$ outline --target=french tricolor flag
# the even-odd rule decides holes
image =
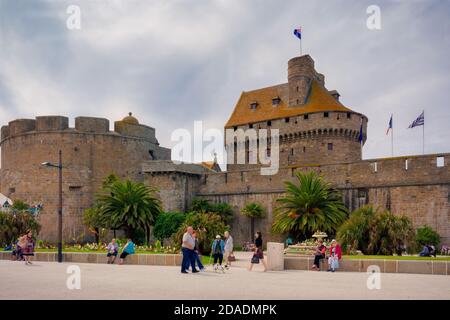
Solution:
[[[296,29],[294,29],[294,35],[300,39],[301,39],[301,27],[300,27]]]

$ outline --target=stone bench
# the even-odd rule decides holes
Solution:
[[[124,264],[141,265],[150,265],[173,266],[181,266],[182,256],[181,254],[134,254],[128,256],[125,260]],[[92,263],[101,263],[106,264],[108,259],[105,253],[95,253],[63,252],[63,262]],[[36,252],[34,258],[33,256],[32,261],[40,261],[53,262],[57,261],[57,252]],[[5,251],[0,251],[0,260],[11,260],[12,256],[11,252]],[[119,260],[119,255],[114,262],[117,264]]]
[[[369,266],[378,266],[381,273],[402,273],[423,274],[446,275],[450,275],[450,261],[428,260],[424,261],[416,260],[397,260],[375,259],[344,259],[339,262],[339,267],[338,271],[357,272],[367,272]],[[314,257],[290,257],[288,256],[284,258],[284,268],[287,270],[311,270],[311,267],[314,261]],[[327,259],[323,259],[321,263],[321,271],[328,269],[328,263]]]

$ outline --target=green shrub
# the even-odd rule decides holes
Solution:
[[[173,238],[174,242],[177,247],[181,247],[182,239],[183,234],[185,233],[188,226],[192,226],[197,233],[199,244],[200,251],[204,254],[209,254],[211,250],[211,244],[217,234],[223,236],[223,233],[228,230],[228,226],[224,223],[222,219],[218,214],[192,212],[187,214],[186,220],[184,222],[179,228],[177,232]]]
[[[0,245],[8,245],[13,243],[21,236],[25,234],[28,229],[32,230],[35,237],[39,233],[40,229],[40,226],[33,215],[26,211],[21,212],[17,211],[13,214],[9,212],[0,212]]]
[[[411,220],[405,216],[397,216],[387,211],[376,209],[371,206],[364,206],[353,212],[348,220],[342,224],[337,233],[337,237],[346,251],[351,247],[351,251],[360,250],[365,254],[376,255],[391,255],[394,253],[401,255],[403,250],[407,247],[411,249],[414,248],[414,231]]]
[[[427,244],[429,245],[433,245],[437,248],[439,246],[440,242],[440,237],[438,233],[430,227],[425,225],[416,229],[416,233],[415,240],[417,246],[422,246]]]
[[[185,213],[177,212],[162,212],[157,218],[153,229],[154,237],[162,241],[167,238],[170,238],[173,234],[177,232],[181,224],[185,221],[186,217]]]
[[[192,211],[200,213],[213,213],[217,214],[222,217],[222,218],[225,223],[229,223],[233,218],[233,211],[231,206],[227,203],[212,203],[208,200],[197,198],[192,199]]]

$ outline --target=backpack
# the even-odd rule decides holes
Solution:
[[[215,247],[214,254],[221,254],[222,252],[220,244],[221,244],[220,240],[215,240]]]

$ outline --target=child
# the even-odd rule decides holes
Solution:
[[[214,259],[214,271],[216,271],[220,268],[223,273],[224,269],[222,265],[224,249],[224,241],[222,240],[220,235],[217,235],[215,240],[213,241],[212,248],[212,252]]]
[[[124,261],[124,260],[128,255],[136,253],[134,249],[135,245],[132,241],[131,239],[128,239],[126,244],[124,245],[123,250],[120,256],[120,259],[119,264],[122,265]]]

